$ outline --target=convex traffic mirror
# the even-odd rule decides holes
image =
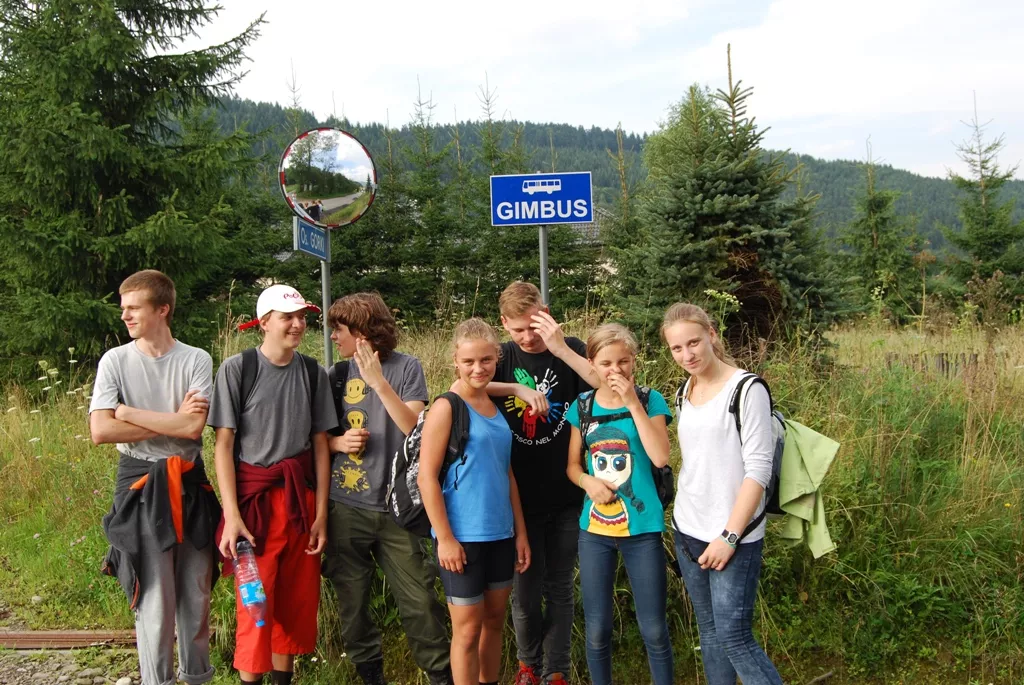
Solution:
[[[294,213],[304,220],[325,228],[335,228],[353,223],[366,213],[374,199],[377,187],[377,177],[374,163],[367,149],[350,133],[334,128],[320,128],[307,131],[296,138],[285,151],[280,164],[279,175],[282,193]]]

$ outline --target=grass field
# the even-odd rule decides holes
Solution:
[[[769,532],[758,611],[757,633],[788,682],[805,682],[827,670],[836,673],[827,683],[1024,683],[1024,526],[1020,510],[1024,500],[1024,329],[1006,329],[991,341],[974,329],[930,335],[863,327],[833,331],[829,356],[797,348],[782,349],[750,366],[766,375],[784,412],[843,443],[825,486],[826,510],[839,551],[815,562],[806,550],[786,548]],[[97,573],[106,546],[99,523],[110,504],[117,458],[111,446],[94,447],[88,438],[86,409],[91,372],[64,356],[42,360],[37,382],[5,388],[0,420],[0,625],[39,628],[131,627],[133,619],[115,581]],[[355,677],[342,652],[331,593],[324,591],[319,652],[301,661],[299,683],[349,683]],[[620,570],[617,594],[616,682],[646,682],[646,664],[632,609],[629,586]],[[679,683],[697,683],[697,631],[679,582],[671,578],[669,611]],[[404,642],[397,613],[382,580],[378,579],[373,609],[386,634],[389,673],[398,683],[420,683]],[[445,389],[452,379],[446,330],[409,331],[401,348],[421,358],[433,394]],[[979,352],[978,366],[949,378],[886,364],[887,353]],[[214,605],[218,665],[230,659],[233,603],[228,582],[216,589]],[[669,393],[680,377],[666,356],[641,360],[641,380]],[[582,606],[578,606],[573,652],[573,682],[587,682],[582,639]],[[224,336],[214,360],[258,342],[254,334]],[[319,357],[321,338],[311,329],[303,350]],[[218,683],[237,682],[226,668],[218,668]],[[515,648],[506,644],[505,664],[512,669]],[[206,431],[206,453],[212,456],[212,433]]]

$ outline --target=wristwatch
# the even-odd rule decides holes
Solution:
[[[735,549],[738,543],[740,536],[738,533],[727,530],[723,530],[721,534],[721,538],[730,546]]]

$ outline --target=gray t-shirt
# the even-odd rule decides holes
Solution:
[[[310,434],[326,431],[338,425],[326,371],[317,365],[319,377],[316,398],[311,412],[309,398],[309,383],[304,365],[297,353],[286,366],[273,365],[257,347],[258,373],[250,395],[241,414],[242,428],[240,457],[242,461],[259,466],[271,466],[310,447]],[[218,369],[208,420],[210,427],[236,429],[236,408],[241,405],[242,355],[238,354],[225,360]]]
[[[362,508],[377,511],[388,511],[385,500],[392,458],[403,443],[405,436],[388,414],[378,395],[369,388],[361,378],[356,364],[349,362],[347,379],[332,379],[331,388],[334,395],[342,397],[343,416],[339,417],[338,435],[351,428],[364,428],[370,432],[363,453],[355,454],[336,453],[332,455],[331,499]],[[415,357],[394,351],[382,364],[383,375],[403,402],[429,401],[424,372],[420,363]]]
[[[176,413],[189,390],[198,390],[203,397],[210,398],[212,387],[212,358],[204,350],[176,341],[167,353],[159,357],[151,357],[142,353],[133,341],[107,351],[100,360],[93,386],[89,411],[115,410],[119,403],[134,408],[166,413]],[[175,455],[192,462],[201,453],[202,441],[164,436],[157,437],[133,443],[117,443],[118,451],[138,459],[156,461]]]

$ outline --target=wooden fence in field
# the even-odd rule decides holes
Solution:
[[[978,368],[979,356],[977,352],[968,353],[962,352],[958,353],[939,352],[935,353],[924,353],[910,354],[886,353],[886,368],[901,366],[920,372],[937,374],[947,378],[952,378],[974,372]],[[998,363],[1005,363],[1005,359],[1001,359],[1002,355],[997,354],[994,359]]]

